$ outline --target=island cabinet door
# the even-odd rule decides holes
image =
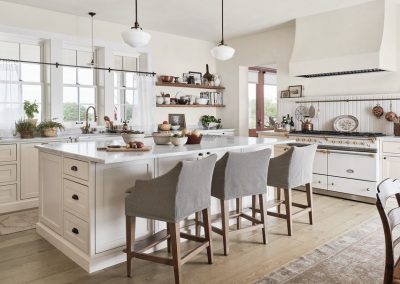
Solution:
[[[132,162],[112,164],[113,165],[96,164],[96,184],[95,207],[95,252],[100,253],[108,250],[125,246],[125,198],[127,195],[126,190],[134,186],[136,179],[149,179],[154,177],[154,159],[140,160]],[[140,238],[148,235],[153,232],[154,225],[152,220],[137,218],[136,225],[136,238]]]
[[[21,199],[25,199],[38,197],[39,191],[39,157],[38,150],[34,146],[39,144],[21,144],[20,149],[21,157],[20,164],[21,170],[21,186],[20,184]]]
[[[45,153],[40,153],[39,160],[39,177],[40,199],[40,222],[47,226],[57,233],[61,235],[63,231],[63,212],[62,191],[63,181],[62,174],[63,170],[62,165],[62,157]]]

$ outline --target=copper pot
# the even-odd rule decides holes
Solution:
[[[400,123],[394,123],[394,135],[396,136],[400,136]]]
[[[372,111],[374,116],[378,118],[381,118],[382,117],[384,113],[384,109],[378,104],[374,107],[373,107]]]
[[[388,121],[392,122],[396,120],[397,120],[397,114],[395,112],[389,111],[391,112],[387,112],[385,116],[385,119]]]
[[[307,132],[313,131],[313,125],[311,121],[307,120],[306,121],[302,123],[302,131]]]
[[[174,77],[172,76],[161,75],[163,76],[159,76],[159,80],[160,78],[161,82],[166,83],[172,83],[174,79]]]

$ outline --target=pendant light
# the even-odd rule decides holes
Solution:
[[[88,63],[88,66],[95,67],[95,59],[94,42],[94,27],[93,23],[94,21],[94,17],[96,14],[97,13],[91,12],[87,13],[91,16],[91,42],[92,58],[90,63]]]
[[[135,0],[135,21],[134,26],[127,30],[123,32],[122,33],[122,37],[125,43],[133,47],[141,47],[146,46],[149,42],[151,38],[151,35],[143,31],[141,27],[139,25],[137,18],[138,11],[137,6],[137,0]]]
[[[232,58],[235,52],[235,50],[231,47],[225,44],[224,39],[224,0],[220,0],[222,1],[222,39],[218,46],[212,48],[211,52],[212,56],[221,61],[225,61]]]

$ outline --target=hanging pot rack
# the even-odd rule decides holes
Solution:
[[[27,63],[44,65],[51,66],[55,66],[56,68],[61,67],[68,67],[79,68],[90,69],[101,70],[110,72],[112,71],[121,72],[134,73],[140,75],[150,76],[154,76],[157,74],[154,72],[137,71],[129,70],[119,69],[99,67],[94,66],[76,65],[66,64],[55,62],[56,63],[44,62],[30,61],[24,60],[20,60],[8,59],[0,58],[0,61],[12,62],[19,63]]]
[[[373,102],[382,101],[399,101],[400,99],[400,98],[380,98],[382,99],[376,98],[372,98],[370,99],[340,99],[334,100],[336,99],[324,100],[309,100],[295,101],[296,104],[315,103],[327,103],[346,102],[358,102],[369,101]]]

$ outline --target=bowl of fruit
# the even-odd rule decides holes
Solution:
[[[173,145],[177,146],[181,146],[185,144],[186,144],[187,140],[188,142],[188,137],[183,134],[174,134],[170,139]]]
[[[154,132],[152,136],[155,144],[160,145],[166,145],[170,143],[171,134],[169,133]]]
[[[171,129],[171,124],[168,123],[168,121],[165,121],[161,124],[159,124],[159,130],[164,131],[170,131]]]
[[[187,144],[200,144],[202,139],[202,135],[198,130],[194,130],[192,131],[187,133],[186,135],[188,139]]]
[[[145,137],[145,136],[144,132],[138,131],[125,131],[121,133],[121,135],[125,143],[128,144],[130,142],[132,142],[138,139],[141,139]]]

